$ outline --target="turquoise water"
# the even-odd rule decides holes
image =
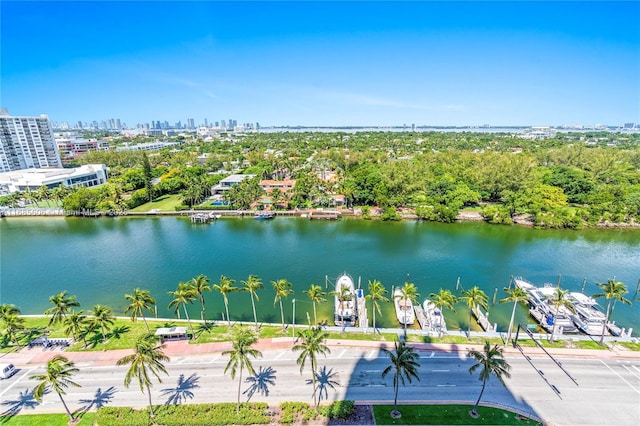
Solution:
[[[225,218],[206,225],[194,225],[186,218],[173,217],[157,218],[7,218],[0,220],[0,302],[17,304],[25,314],[38,314],[49,307],[48,296],[65,289],[76,296],[86,311],[98,303],[110,305],[118,314],[126,307],[124,296],[136,287],[148,289],[157,300],[159,316],[170,316],[168,291],[201,273],[217,282],[222,274],[236,280],[238,285],[251,274],[258,275],[266,285],[259,293],[258,315],[260,321],[280,322],[279,308],[275,305],[271,281],[284,277],[293,283],[295,294],[285,304],[285,321],[292,321],[292,298],[296,299],[296,322],[307,322],[307,312],[313,319],[313,307],[303,292],[312,283],[329,286],[345,270],[365,288],[368,280],[379,279],[391,293],[392,286],[401,285],[409,277],[417,286],[423,298],[443,287],[455,290],[457,279],[465,289],[478,284],[492,299],[497,288],[497,300],[505,296],[502,288],[509,284],[511,276],[521,276],[535,283],[557,282],[560,275],[562,288],[579,291],[586,277],[586,294],[593,294],[598,290],[595,284],[613,277],[627,285],[632,297],[640,276],[640,232],[629,230],[541,231],[521,227],[493,226],[482,223],[441,224],[408,221],[391,223],[378,221],[344,220],[327,222],[277,217],[274,221],[256,221],[249,218]],[[640,331],[640,301],[632,307],[617,304],[613,318],[619,325]],[[237,293],[229,296],[232,320],[253,320],[249,294]],[[449,328],[466,328],[468,312],[463,304],[458,304],[455,312],[445,312]],[[224,307],[220,293],[206,293],[208,318],[220,319]],[[490,307],[490,319],[504,329],[508,324],[511,306],[497,304]],[[392,304],[387,304],[377,324],[384,327],[396,327]],[[333,305],[331,301],[318,306],[319,319],[331,319]],[[518,310],[519,321],[527,321],[526,308]],[[193,317],[199,317],[199,303],[189,309]]]

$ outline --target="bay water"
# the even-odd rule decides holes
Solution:
[[[450,289],[456,294],[477,284],[489,297],[490,320],[503,331],[508,325],[512,305],[494,303],[506,296],[503,290],[515,275],[539,285],[549,282],[573,291],[584,289],[589,296],[599,291],[595,283],[614,277],[629,287],[628,299],[634,295],[640,275],[640,231],[626,229],[546,230],[472,223],[443,224],[417,221],[388,222],[347,219],[336,221],[312,221],[300,218],[277,218],[271,221],[257,221],[250,218],[224,218],[208,224],[192,224],[187,217],[41,218],[0,219],[0,303],[14,303],[26,314],[40,314],[50,306],[48,297],[64,289],[77,297],[82,309],[89,310],[96,304],[106,304],[121,316],[127,304],[124,295],[136,288],[148,289],[156,299],[158,316],[174,317],[167,306],[172,298],[166,293],[199,274],[205,274],[216,284],[222,274],[235,280],[238,287],[251,273],[261,278],[266,288],[258,292],[258,321],[280,323],[280,313],[271,282],[283,278],[292,282],[295,293],[285,301],[285,321],[291,322],[294,298],[297,324],[313,320],[313,307],[304,291],[313,283],[331,290],[338,276],[346,271],[366,291],[368,280],[380,280],[389,291],[409,280],[417,285],[422,300],[441,288]],[[613,318],[620,326],[640,331],[640,300],[630,306],[617,303]],[[253,321],[249,294],[242,292],[229,295],[229,306],[232,320]],[[444,311],[449,329],[466,329],[468,318],[466,305],[459,303],[455,312]],[[221,319],[224,306],[221,295],[214,291],[205,295],[208,319]],[[399,327],[390,302],[376,319],[379,327]],[[327,296],[327,302],[318,305],[318,319],[332,322],[333,298]],[[518,309],[518,321],[530,323],[525,306]],[[199,318],[200,307],[197,301],[188,309],[192,318]]]

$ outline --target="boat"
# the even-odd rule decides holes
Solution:
[[[521,278],[514,278],[514,282],[516,286],[524,290],[528,296],[528,303],[530,307],[529,313],[540,325],[544,329],[548,332],[552,332],[555,323],[556,325],[556,332],[563,333],[577,333],[579,330],[572,318],[572,312],[563,306],[557,309],[549,300],[553,295],[557,287],[552,284],[547,283],[539,287]]]
[[[353,280],[348,274],[344,273],[336,280],[334,296],[334,322],[336,326],[355,326],[358,318],[357,309],[355,289]]]
[[[441,310],[429,299],[425,299],[423,303],[423,307],[424,313],[427,319],[427,329],[430,331],[438,332],[442,333],[446,332],[447,328],[445,320]]]
[[[403,325],[412,325],[415,321],[415,314],[413,306],[413,302],[409,299],[404,299],[402,296],[402,291],[400,288],[396,288],[393,295],[396,314],[398,321]]]
[[[568,298],[572,301],[575,311],[571,318],[579,329],[586,334],[598,336],[602,334],[603,328],[605,321],[605,314],[598,309],[598,304],[594,299],[579,292],[571,292]],[[609,334],[605,328],[605,335]]]
[[[254,218],[256,220],[267,220],[274,219],[276,215],[276,213],[275,212],[263,212],[255,215]]]

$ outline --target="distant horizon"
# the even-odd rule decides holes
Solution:
[[[15,115],[48,115],[52,121],[74,123],[120,118],[129,127],[158,120],[173,123],[193,118],[197,124],[233,119],[241,123],[260,123],[262,127],[298,126],[309,127],[349,127],[372,123],[361,127],[418,126],[478,126],[499,122],[508,127],[537,122],[529,126],[615,126],[640,122],[640,27],[640,1],[539,2],[429,1],[391,2],[380,1],[332,2],[115,1],[71,2],[70,1],[0,1],[0,103]]]

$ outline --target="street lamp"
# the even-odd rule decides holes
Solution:
[[[292,299],[293,309],[293,322],[292,333],[292,337],[295,337],[295,306],[296,300],[294,299],[296,298]]]

